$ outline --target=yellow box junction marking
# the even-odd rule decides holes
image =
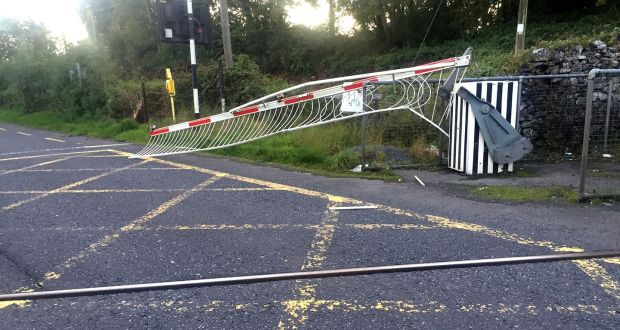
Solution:
[[[342,199],[335,196],[329,199],[329,201],[317,230],[309,251],[307,253],[305,261],[301,268],[301,271],[319,270],[327,256],[327,250],[334,236],[336,225],[338,221],[339,210],[333,208],[338,207],[342,204]],[[308,319],[308,311],[312,303],[316,302],[316,283],[306,280],[297,280],[295,283],[295,295],[300,300],[293,300],[284,305],[287,315],[279,320],[278,329],[296,329],[303,325]]]
[[[44,193],[9,205],[1,208],[0,211],[4,211],[13,209],[19,207],[23,205],[57,193],[67,191],[79,186],[99,179],[107,176],[127,169],[133,167],[149,162],[151,160],[145,160],[139,163],[136,163],[120,168],[91,177],[75,182],[53,190]]]
[[[384,212],[411,217],[423,221],[427,221],[439,225],[444,228],[463,230],[482,234],[488,236],[513,242],[518,244],[546,248],[556,252],[576,252],[583,251],[582,248],[562,246],[549,241],[540,241],[499,230],[491,229],[485,226],[460,221],[456,221],[446,218],[429,215],[423,215],[408,211],[378,204],[368,203],[358,200],[315,191],[307,189],[240,176],[206,169],[198,167],[155,158],[149,158],[156,162],[181,168],[209,174],[219,174],[231,179],[263,186],[275,188],[308,196],[330,199],[335,198],[339,198],[345,203],[356,205],[376,205],[378,209]],[[590,260],[588,264],[574,262],[587,276],[604,290],[608,294],[616,299],[620,300],[620,284],[611,277],[608,272],[594,261]],[[133,156],[133,154],[116,150],[110,151],[127,156]]]
[[[73,152],[56,153],[50,154],[37,155],[25,156],[21,156],[5,158],[0,158],[0,162],[6,161],[10,161],[28,159],[48,157],[62,156],[69,155],[74,155],[94,153],[103,152],[113,152],[116,150],[104,149],[100,149],[98,150],[93,150]],[[34,151],[37,152],[39,151]]]
[[[120,237],[120,233],[130,231],[139,228],[156,217],[162,214],[172,207],[180,203],[195,193],[210,185],[220,179],[220,176],[212,176],[211,178],[167,201],[143,216],[120,228],[117,233],[110,234],[92,244],[87,248],[78,254],[69,258],[53,271],[46,273],[44,280],[39,284],[42,286],[52,281],[60,279],[63,273],[69,269],[73,268],[78,262],[84,259],[91,254],[99,251],[108,246]],[[22,307],[26,307],[29,301],[14,301],[10,304],[0,305],[0,309],[16,304]]]
[[[369,204],[375,205],[382,211],[412,217],[419,220],[428,221],[443,228],[457,229],[474,232],[520,244],[548,248],[554,251],[560,252],[583,251],[583,249],[572,247],[561,246],[549,241],[539,241],[517,235],[475,224],[460,222],[445,218],[428,215],[426,216],[403,210],[377,204]],[[148,159],[156,162],[174,166],[180,169],[190,170],[233,179],[240,181],[266,186],[272,189],[288,191],[310,196],[357,205],[370,205],[367,203],[352,199],[300,188],[214,171],[198,167],[157,159]],[[578,267],[609,294],[616,299],[620,299],[618,283],[595,261],[587,260],[587,263],[578,264]],[[317,305],[330,310],[347,304],[341,301],[317,300],[313,303],[304,302],[310,306],[306,310],[315,310]],[[95,251],[108,245],[108,242],[97,242],[88,249]],[[28,302],[12,302],[0,304],[0,309],[12,305],[19,305],[23,306]],[[98,150],[93,152],[108,151],[127,156],[131,154],[115,150]],[[579,311],[578,306],[567,306],[566,311]],[[138,225],[127,230],[138,230],[143,225]],[[285,307],[295,303],[280,302]],[[110,238],[115,239],[120,235],[116,234]],[[380,302],[380,306],[385,306],[386,302]],[[42,157],[43,156],[26,157],[27,158]],[[291,301],[305,301],[303,299]]]
[[[515,315],[534,316],[544,313],[572,316],[581,315],[595,315],[616,318],[616,308],[603,308],[593,304],[577,304],[573,305],[517,303],[456,304],[433,301],[423,303],[414,301],[392,300],[363,301],[357,300],[328,300],[318,299],[309,304],[311,312],[326,311],[338,311],[343,313],[378,312],[410,316],[418,314],[429,314],[435,317],[448,317],[458,314],[473,315]],[[269,311],[276,307],[289,305],[295,301],[273,301],[266,303],[258,303],[254,302],[246,303],[231,302],[219,300],[200,302],[189,300],[156,300],[152,298],[147,300],[133,301],[122,300],[114,304],[101,305],[99,301],[95,300],[84,302],[85,308],[108,309],[117,310],[121,307],[125,310],[143,310],[148,309],[154,312],[163,311],[181,314],[220,313],[236,313],[240,312],[253,313],[259,313]],[[59,301],[53,308],[65,308],[75,303]]]
[[[40,163],[22,168],[18,169],[11,170],[5,171],[0,173],[0,176],[17,172],[20,172],[32,169],[38,167],[48,165],[66,160],[74,157],[76,156],[68,156],[70,157],[66,157],[41,163]]]

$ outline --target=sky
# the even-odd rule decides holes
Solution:
[[[315,7],[307,3],[301,1],[295,6],[287,7],[288,18],[288,22],[294,24],[305,25],[311,27],[315,27],[327,23],[328,17],[328,6],[326,0],[317,0],[318,5]],[[352,31],[355,25],[355,21],[352,17],[347,15],[337,14],[336,26],[341,33],[348,33]]]
[[[80,0],[0,0],[0,16],[13,18],[23,20],[32,20],[44,24],[53,35],[60,38],[64,36],[68,42],[75,43],[88,37],[87,31],[78,13],[79,4]],[[317,8],[300,1],[299,5],[287,8],[288,14],[288,21],[293,24],[299,24],[314,27],[327,23],[328,7],[325,0],[319,0]],[[344,33],[350,32],[354,26],[354,20],[349,16],[340,16],[337,21],[337,25],[339,30]]]
[[[59,37],[65,36],[68,42],[76,42],[88,37],[86,29],[78,13],[79,4],[80,0],[0,0],[0,16],[13,18],[23,20],[33,20],[37,22],[42,23],[51,31],[54,36]]]

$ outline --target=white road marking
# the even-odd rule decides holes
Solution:
[[[93,150],[89,151],[71,152],[64,153],[48,154],[38,155],[28,156],[24,156],[8,158],[0,158],[0,162],[4,161],[8,161],[26,159],[38,158],[45,157],[62,156],[66,155],[83,154],[91,153],[104,152],[110,152],[110,149],[104,149],[100,150]]]
[[[1,128],[0,126],[0,131],[8,131],[4,128]]]
[[[55,142],[59,142],[63,143],[67,141],[51,138],[45,138],[45,140],[53,141]]]
[[[47,149],[28,151],[16,152],[4,153],[0,154],[0,156],[16,155],[21,154],[34,153],[41,152],[58,151],[67,150],[84,149],[99,148],[103,148],[119,146],[129,145],[129,143],[122,143],[118,144],[99,145],[89,146],[74,147],[62,148],[57,148]]]
[[[31,136],[31,134],[26,133],[18,131],[17,134],[23,135],[26,136]]]

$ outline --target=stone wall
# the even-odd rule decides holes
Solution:
[[[535,147],[535,153],[539,155],[580,153],[583,135],[587,90],[587,78],[554,78],[541,80],[529,79],[523,80],[521,99],[520,126],[524,135],[532,139]],[[620,43],[609,46],[598,39],[587,46],[579,45],[558,50],[536,49],[532,52],[531,61],[521,67],[519,75],[539,75],[588,73],[592,68],[611,69],[620,69]],[[593,112],[592,137],[595,149],[598,139],[602,139],[609,89],[610,77],[602,77],[595,81]],[[612,112],[620,116],[620,79],[614,78]],[[620,118],[611,122],[612,130],[620,131]]]

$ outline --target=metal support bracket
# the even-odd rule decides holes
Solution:
[[[508,164],[519,160],[532,151],[533,146],[528,139],[520,135],[500,113],[493,105],[480,99],[466,89],[462,87],[456,93],[469,104],[479,126],[481,133],[488,148],[492,159],[495,163],[502,164]]]

